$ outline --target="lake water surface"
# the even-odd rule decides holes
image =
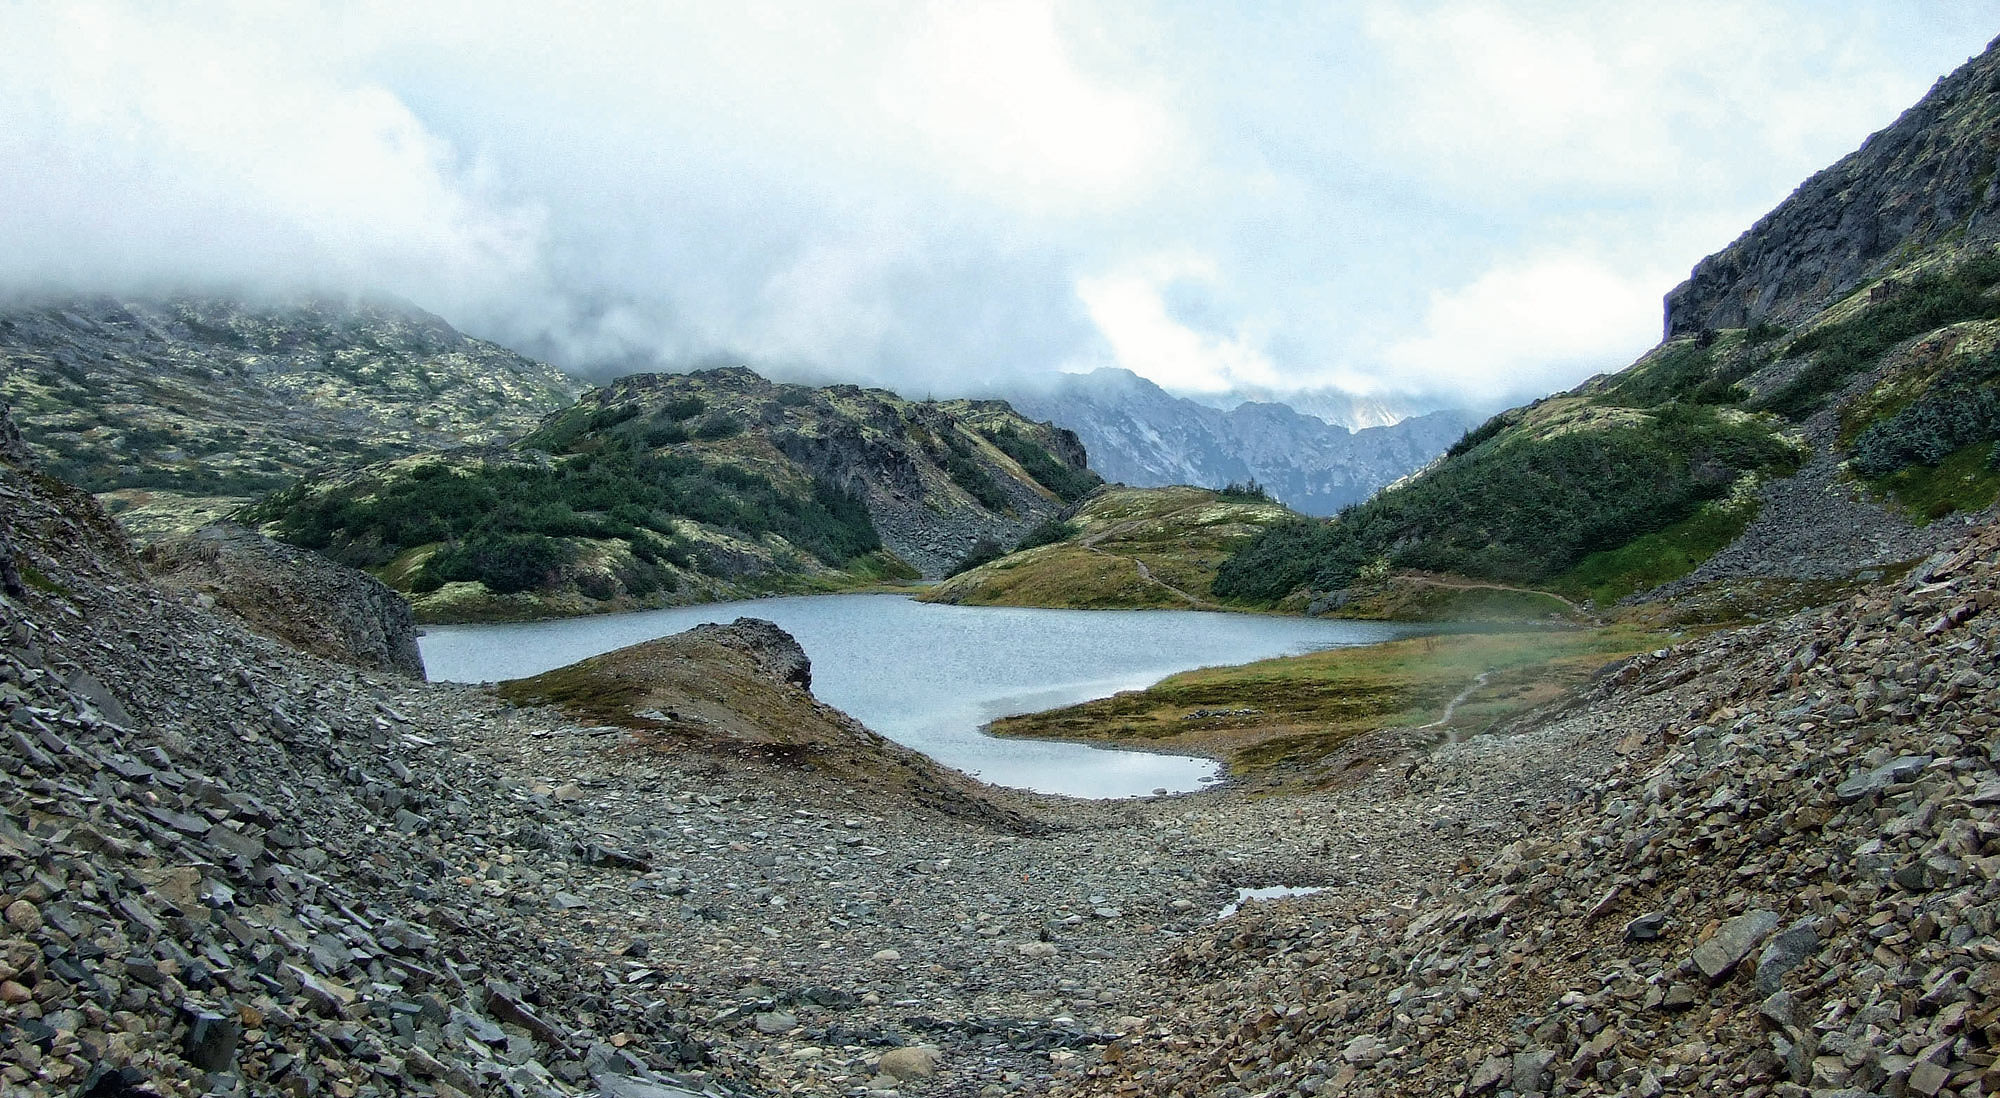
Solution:
[[[981,726],[1000,717],[1062,706],[1146,686],[1178,671],[1387,640],[1413,632],[1408,626],[1188,611],[1083,611],[930,605],[896,594],[850,594],[765,599],[531,623],[431,627],[420,643],[429,676],[438,681],[482,682],[532,675],[604,652],[710,622],[727,622],[741,616],[772,619],[798,639],[812,661],[813,694],[882,734],[993,784],[1094,798],[1143,796],[1161,787],[1178,793],[1198,788],[1218,772],[1212,760],[1053,742],[1002,739],[983,734]]]

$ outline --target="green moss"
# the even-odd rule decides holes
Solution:
[[[1643,535],[1620,547],[1592,554],[1552,581],[1549,586],[1572,597],[1593,599],[1598,605],[1608,605],[1628,595],[1683,577],[1732,542],[1756,515],[1756,500],[1747,497],[1711,502],[1686,519],[1654,533]]]
[[[17,558],[17,567],[23,580],[28,586],[44,593],[67,599],[71,597],[71,591],[52,580],[26,560]]]
[[[1917,523],[1924,524],[1954,513],[1982,510],[2000,496],[2000,472],[1994,469],[1988,459],[1993,449],[1992,444],[1981,442],[1960,448],[1937,465],[1912,465],[1887,476],[1865,481],[1872,487],[1890,498]]]
[[[501,683],[495,688],[500,696],[518,705],[549,705],[564,709],[580,718],[602,725],[621,726],[657,726],[658,722],[647,721],[634,715],[633,709],[644,700],[647,690],[638,679],[600,673],[594,661],[587,660],[535,676]]]

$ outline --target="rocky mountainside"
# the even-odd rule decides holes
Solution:
[[[1340,868],[1290,882],[1326,886],[1322,895],[1222,922],[1184,946],[1144,984],[1135,1008],[1149,1019],[1058,1092],[1067,1095],[1745,1095],[1981,1095],[2000,1087],[2000,681],[1993,662],[2000,634],[2000,530],[1988,525],[1966,544],[1924,563],[1902,585],[1877,587],[1827,609],[1675,646],[1629,661],[1561,712],[1517,723],[1508,733],[1417,751],[1334,802],[1354,817],[1396,821],[1355,854],[1401,868],[1395,881],[1355,880]],[[1486,807],[1495,792],[1512,799],[1504,819]]]
[[[314,469],[465,443],[485,443],[518,436],[546,414],[568,404],[582,385],[555,369],[456,331],[440,319],[400,303],[330,300],[267,304],[210,297],[183,296],[155,299],[92,297],[16,301],[0,306],[0,399],[10,403],[29,442],[58,476],[103,495],[125,524],[146,537],[194,527]]]
[[[1211,488],[1256,481],[1287,506],[1308,514],[1328,515],[1429,463],[1462,434],[1472,420],[1455,412],[1437,412],[1353,431],[1277,403],[1244,402],[1227,411],[1175,396],[1128,370],[1106,368],[1080,375],[1064,375],[1049,390],[1009,393],[1009,402],[1024,412],[1075,431],[1089,451],[1093,468],[1111,481],[1142,487],[1182,484]]]
[[[1914,254],[1939,249],[1983,249],[2000,240],[2000,182],[1994,171],[2000,153],[2000,53],[1990,48],[1939,82],[1925,98],[1852,154],[1803,183],[1794,194],[1724,250],[1703,260],[1666,301],[1666,337],[1693,335],[1704,329],[1742,328],[1761,321],[1793,325],[1908,262]]]
[[[2000,255],[1981,213],[1993,202],[1993,170],[2000,159],[2000,45],[1951,76],[1867,147],[1816,179],[1669,296],[1670,338],[1628,369],[1492,418],[1455,445],[1436,467],[1325,525],[1276,528],[1222,567],[1216,590],[1226,596],[1302,606],[1339,597],[1367,572],[1426,570],[1545,589],[1575,600],[1609,601],[1705,591],[1717,602],[1748,584],[1807,598],[1820,584],[1919,558],[1992,508],[2000,486]]]
[[[634,374],[591,391],[511,446],[441,451],[317,477],[266,499],[247,514],[275,536],[374,571],[392,586],[415,596],[419,613],[432,620],[545,616],[788,591],[822,590],[944,572],[982,542],[1009,543],[1099,485],[1074,434],[1024,418],[999,401],[910,402],[884,390],[775,384],[742,367],[675,375]]]

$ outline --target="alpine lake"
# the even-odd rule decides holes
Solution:
[[[1085,798],[1119,798],[1194,791],[1219,779],[1219,764],[1208,759],[1049,741],[994,738],[982,729],[997,718],[1069,705],[1145,686],[1180,671],[1390,640],[1421,630],[1419,626],[1195,611],[1096,611],[931,605],[897,594],[848,594],[771,598],[542,622],[429,627],[419,643],[432,680],[477,683],[529,676],[618,648],[707,624],[755,616],[773,621],[797,638],[812,662],[813,694],[883,735],[992,784]]]

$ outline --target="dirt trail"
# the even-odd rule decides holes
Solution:
[[[1586,613],[1584,607],[1560,595],[1544,590],[1475,580],[1448,578],[1434,575],[1404,573],[1396,576],[1396,580],[1422,585],[1457,590],[1483,589],[1542,596],[1558,601],[1576,613]]]

